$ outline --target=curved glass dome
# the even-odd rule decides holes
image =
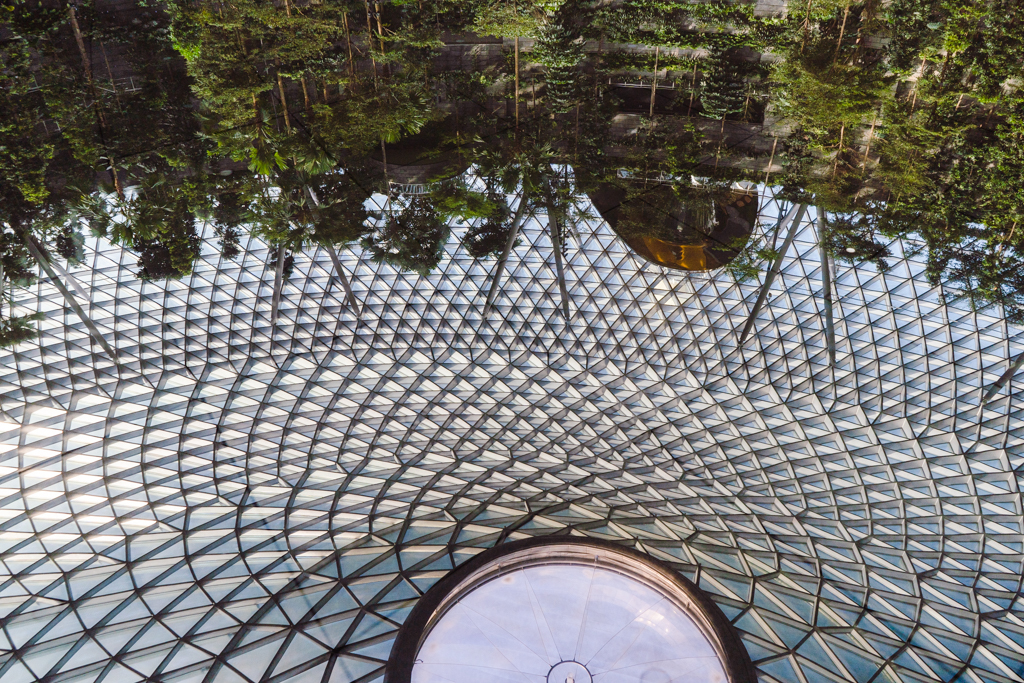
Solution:
[[[737,257],[749,240],[757,219],[757,194],[735,188],[724,193],[708,194],[696,193],[690,202],[680,199],[669,184],[659,183],[645,190],[637,187],[625,188],[609,185],[602,186],[591,197],[595,207],[616,233],[637,255],[654,264],[685,271],[707,271],[724,266]]]
[[[715,626],[715,608],[700,604],[698,589],[642,556],[613,547],[547,539],[510,553],[500,551],[439,589],[443,594],[421,628],[409,678],[392,675],[389,680],[409,680],[413,683],[651,683],[724,683],[743,679],[744,666],[736,661],[740,641],[728,642],[731,632]],[[398,645],[397,652],[414,650]],[[733,675],[728,674],[731,656]]]

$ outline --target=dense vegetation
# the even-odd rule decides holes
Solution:
[[[373,259],[425,274],[440,262],[453,217],[471,221],[465,246],[475,258],[492,258],[506,251],[518,224],[506,193],[523,189],[523,210],[540,209],[551,214],[553,247],[563,251],[577,217],[573,196],[618,182],[630,197],[667,184],[679,198],[692,196],[691,174],[707,178],[705,192],[728,191],[730,179],[764,182],[770,165],[785,196],[816,204],[823,213],[822,238],[836,258],[886,267],[891,241],[910,238],[927,250],[931,280],[978,306],[1002,305],[1010,320],[1024,320],[1024,228],[1024,94],[1019,89],[1024,61],[1024,15],[1008,0],[895,0],[886,7],[876,1],[814,0],[792,6],[786,18],[755,18],[752,4],[635,0],[595,3],[579,0],[365,0],[171,0],[138,4],[133,12],[116,11],[104,1],[29,0],[0,7],[0,283],[29,284],[38,261],[79,263],[85,230],[106,237],[137,254],[140,279],[181,278],[192,273],[204,221],[217,231],[224,259],[236,258],[246,231],[272,244],[270,268],[286,279],[294,253],[315,244],[366,249]],[[756,151],[756,168],[740,161],[752,152],[725,134],[727,123],[772,141]],[[31,319],[0,319],[0,345],[31,338]],[[770,248],[753,242],[733,272],[749,276]]]

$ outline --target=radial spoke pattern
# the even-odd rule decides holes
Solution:
[[[658,592],[620,573],[607,569],[568,564],[526,568],[503,574],[472,590],[447,611],[431,630],[418,653],[412,677],[413,683],[469,683],[485,680],[563,683],[571,673],[576,682],[583,683],[588,675],[597,683],[631,683],[635,681],[670,681],[683,677],[694,683],[725,683],[725,673],[713,648],[691,618]],[[556,668],[561,662],[578,665]],[[562,674],[549,678],[556,671]]]
[[[133,254],[93,242],[88,266],[73,273],[92,298],[80,304],[118,353],[117,367],[49,281],[17,294],[15,313],[45,310],[42,338],[0,356],[0,681],[166,681],[367,681],[379,679],[397,629],[420,595],[455,565],[506,538],[567,532],[620,541],[671,563],[711,594],[740,631],[765,683],[1011,682],[1024,678],[1024,624],[1020,592],[1024,539],[1019,482],[1022,454],[1020,382],[1013,380],[978,412],[980,398],[1024,349],[1021,332],[991,314],[945,305],[910,246],[896,243],[890,271],[836,264],[834,308],[837,360],[830,368],[823,326],[820,263],[811,210],[783,264],[751,337],[741,349],[736,340],[759,288],[722,273],[704,277],[665,272],[633,257],[604,223],[582,222],[565,264],[571,319],[563,321],[552,250],[541,220],[528,219],[492,312],[480,315],[493,262],[475,262],[458,245],[466,226],[457,224],[440,270],[426,278],[378,267],[351,250],[338,254],[364,310],[357,320],[323,250],[300,254],[281,294],[278,328],[269,326],[274,277],[266,245],[252,241],[235,262],[218,258],[209,229],[203,258],[187,282],[139,282]],[[769,200],[762,219],[774,226],[778,208]]]

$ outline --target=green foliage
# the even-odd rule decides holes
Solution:
[[[383,224],[362,241],[362,245],[371,255],[371,260],[377,263],[386,263],[399,269],[418,273],[425,276],[435,269],[443,256],[446,242],[450,232],[447,223],[440,217],[427,197],[417,196],[401,202],[393,202],[392,208],[385,212]]]
[[[501,253],[507,241],[512,222],[512,213],[506,202],[504,194],[495,191],[490,185],[482,192],[471,189],[461,178],[441,184],[430,196],[440,216],[446,220],[457,218],[472,223],[463,240],[468,252],[475,258],[496,257]],[[517,244],[521,241],[517,238]]]
[[[583,75],[578,67],[585,59],[582,25],[588,22],[591,13],[589,8],[573,0],[563,4],[543,27],[531,53],[531,59],[545,66],[546,72],[548,107],[555,113],[565,113],[579,101],[583,94]]]
[[[323,244],[348,245],[362,238],[369,230],[366,223],[369,216],[365,203],[380,180],[377,173],[356,165],[351,165],[345,169],[312,177],[307,180],[307,184],[317,197],[318,205],[312,215],[314,222],[313,241]]]
[[[440,183],[429,193],[429,199],[438,215],[445,220],[456,218],[467,220],[496,218],[505,214],[504,201],[493,193],[484,193],[471,189],[464,179],[458,178]]]
[[[887,48],[888,61],[896,71],[907,72],[917,66],[922,52],[937,47],[942,42],[942,32],[938,30],[941,25],[941,0],[894,0],[887,8],[884,20],[889,34],[890,42]]]
[[[62,227],[56,236],[55,241],[55,248],[58,254],[72,265],[81,264],[85,257],[84,248],[84,237],[74,224],[68,223]]]
[[[911,114],[907,106],[889,106],[884,112],[885,125],[879,130],[876,148],[880,154],[880,163],[872,176],[895,197],[916,195],[928,193],[934,187],[934,178],[930,177],[933,171],[934,154],[941,146],[944,135],[923,125],[926,113]]]
[[[853,129],[869,122],[880,101],[888,96],[888,78],[874,70],[833,61],[834,47],[830,41],[819,41],[807,46],[803,54],[791,54],[789,59],[776,64],[772,71],[774,112],[797,125],[801,133],[807,136],[809,145],[815,149],[824,151],[837,145],[845,129]]]
[[[725,266],[726,271],[731,274],[737,282],[744,283],[754,281],[763,270],[763,264],[769,264],[779,257],[779,253],[758,240],[737,239],[728,246],[739,253]]]
[[[351,101],[348,136],[353,137],[362,137],[372,141],[397,142],[404,136],[417,133],[429,122],[438,118],[429,103],[428,94],[418,82],[390,82],[371,92],[367,91],[362,97],[355,98]]]
[[[764,70],[759,63],[746,60],[735,49],[725,51],[713,51],[700,65],[700,75],[698,93],[704,116],[715,119],[741,114],[748,109],[751,96],[757,97],[757,84]]]
[[[697,65],[699,100],[705,116],[735,118],[766,100],[792,133],[780,137],[777,159],[785,162],[787,190],[821,206],[829,219],[827,245],[839,260],[884,262],[892,239],[918,239],[929,248],[929,276],[981,306],[995,301],[1018,306],[1011,294],[1024,230],[1020,230],[1024,161],[1017,87],[1024,58],[1021,18],[1013,0],[895,0],[889,5],[818,0],[792,7],[789,18],[755,19],[751,3],[651,0],[466,3],[455,0],[393,0],[375,8],[349,0],[282,5],[264,0],[180,0],[138,7],[131,20],[83,2],[77,10],[86,43],[105,46],[133,75],[135,89],[112,88],[94,46],[92,70],[85,69],[64,7],[30,1],[0,8],[6,31],[0,50],[0,220],[12,236],[28,229],[52,252],[76,264],[82,257],[81,222],[139,254],[141,277],[183,277],[198,254],[198,221],[211,219],[225,258],[237,257],[246,231],[293,252],[313,244],[365,244],[376,260],[426,274],[441,259],[449,220],[471,220],[465,246],[478,258],[503,249],[512,219],[503,193],[525,191],[530,209],[550,209],[567,231],[575,219],[573,194],[623,180],[627,194],[646,184],[671,189],[672,201],[704,206],[686,181],[695,167],[718,155],[693,124],[669,116],[613,127],[617,100],[608,86],[614,70],[649,72],[656,66],[673,71],[668,78],[685,84]],[[475,163],[488,188],[479,192],[448,172],[428,196],[394,199],[377,228],[367,227],[366,199],[384,187],[381,143],[398,152],[411,135],[441,149]],[[516,127],[501,117],[510,65],[438,61],[444,35],[470,29],[484,35],[537,38],[527,58],[527,78],[538,94]],[[765,245],[747,246],[730,267],[736,277],[750,277],[771,253]],[[32,276],[17,239],[2,245],[5,276],[15,280]],[[636,229],[659,230],[658,211],[648,215],[638,203]],[[777,59],[769,82],[757,53],[771,48]],[[709,49],[711,55],[698,60],[673,54],[673,47]],[[862,152],[869,122],[876,121],[870,160]],[[883,50],[868,45],[880,34],[892,39]],[[586,53],[587,39],[601,42],[601,55]],[[644,52],[625,51],[617,43],[644,44]],[[721,158],[720,176],[735,159]]]
[[[544,22],[544,8],[542,4],[535,4],[527,0],[512,3],[508,0],[502,0],[501,2],[489,3],[478,11],[475,22],[471,25],[471,30],[478,35],[501,37],[533,37],[538,31]]]
[[[818,214],[823,246],[835,259],[853,265],[871,261],[882,273],[891,268],[888,259],[893,256],[889,244],[891,240],[882,234],[877,217],[868,212],[831,213],[819,205]],[[870,207],[876,209],[882,207]]]
[[[41,311],[30,315],[0,319],[0,348],[9,348],[19,344],[39,337],[39,332],[35,323],[44,319],[44,315]]]
[[[282,280],[287,281],[293,273],[294,267],[294,254],[290,252],[285,251],[282,267]],[[276,272],[279,261],[279,254],[277,249],[271,249],[270,256],[268,263],[268,269],[272,272]]]
[[[216,204],[212,212],[213,223],[215,231],[220,239],[221,251],[222,256],[227,259],[234,259],[240,254],[240,234],[246,220],[252,198],[246,194],[242,189],[234,191],[227,191],[219,194],[216,199]]]
[[[41,205],[50,193],[46,181],[47,171],[55,153],[55,146],[38,131],[40,119],[44,116],[45,106],[42,94],[29,92],[28,86],[35,81],[32,74],[29,41],[15,38],[5,42],[0,50],[0,87],[4,92],[4,97],[0,98],[0,197],[6,203]],[[7,14],[13,13],[14,9],[6,8]]]
[[[638,129],[635,133],[619,141],[624,153],[624,158],[616,159],[612,167],[605,170],[605,181],[612,181],[621,176],[652,180],[665,177],[689,179],[691,173],[703,155],[702,143],[703,135],[693,122],[688,121],[681,125],[660,124],[655,121]]]
[[[626,0],[622,2],[600,6],[588,34],[592,38],[603,38],[611,42],[641,44],[664,47],[726,49],[733,47],[765,47],[764,39],[772,32],[764,30],[775,22],[753,18],[753,5],[720,1],[696,3],[676,2],[669,0]]]

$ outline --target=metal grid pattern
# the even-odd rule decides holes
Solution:
[[[978,412],[980,395],[1024,348],[1020,331],[991,316],[947,306],[924,279],[922,261],[899,256],[890,272],[840,267],[835,275],[838,363],[829,367],[821,315],[821,273],[813,220],[804,223],[745,347],[736,343],[759,284],[738,284],[725,274],[692,279],[642,263],[598,220],[582,223],[566,264],[572,316],[562,320],[551,245],[537,216],[526,223],[494,310],[481,317],[491,263],[473,261],[458,244],[466,226],[456,225],[440,270],[426,279],[372,264],[353,251],[340,255],[365,310],[349,310],[326,253],[300,254],[284,291],[276,331],[269,326],[273,280],[266,245],[253,241],[236,261],[221,261],[208,230],[204,255],[189,282],[143,283],[133,278],[134,255],[94,242],[91,267],[74,273],[92,299],[84,307],[118,352],[119,366],[106,357],[50,283],[18,294],[20,310],[47,310],[43,338],[0,357],[0,681],[348,682],[378,680],[397,628],[420,594],[455,564],[504,539],[556,533],[615,539],[669,562],[709,592],[740,630],[764,683],[1020,681],[1024,675],[1024,628],[1020,597],[1024,533],[1017,471],[1021,468],[1020,399],[1012,386]],[[779,208],[767,200],[762,219],[773,225]]]

